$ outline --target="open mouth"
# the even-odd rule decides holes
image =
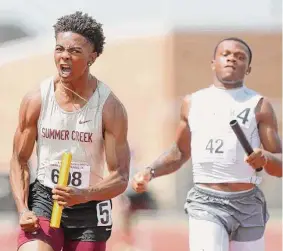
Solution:
[[[61,64],[63,65],[60,65],[60,68],[62,75],[66,77],[70,75],[71,74],[71,70],[72,70],[70,66],[65,64]]]

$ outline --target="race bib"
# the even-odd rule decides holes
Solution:
[[[90,187],[89,186],[90,178],[90,166],[85,163],[73,162],[72,161],[68,180],[68,186],[77,188],[81,189]],[[62,161],[51,161],[47,167],[45,169],[45,174],[44,185],[48,187],[53,188],[58,182],[59,177],[59,173],[61,162]]]
[[[110,200],[106,201],[103,201],[98,203],[96,207],[97,217],[98,223],[97,221],[97,226],[111,226],[112,224],[111,206],[111,204]]]
[[[203,133],[198,133],[197,135],[193,135],[192,140],[192,158],[193,162],[199,163],[212,162],[217,162],[230,163],[232,164],[236,162],[237,148],[237,141],[236,137],[233,132],[226,132],[228,133],[214,134],[214,136],[209,136],[208,134],[204,135]]]

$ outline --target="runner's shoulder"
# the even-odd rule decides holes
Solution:
[[[20,109],[20,117],[25,117],[26,120],[31,122],[33,121],[34,122],[38,120],[40,114],[41,106],[41,93],[39,88],[36,88],[26,93],[21,102]]]

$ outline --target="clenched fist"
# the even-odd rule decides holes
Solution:
[[[256,169],[262,167],[264,167],[267,163],[267,158],[263,149],[256,148],[253,153],[245,158],[245,162],[249,164],[252,168]]]
[[[32,232],[36,231],[39,227],[39,220],[33,211],[26,210],[20,215],[19,219],[19,223],[22,230],[26,232]]]
[[[150,169],[145,169],[145,170],[138,172],[134,177],[132,181],[132,186],[134,190],[138,193],[142,193],[146,191],[147,189],[148,184],[152,177],[151,172],[150,174]]]

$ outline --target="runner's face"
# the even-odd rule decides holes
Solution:
[[[88,74],[88,63],[93,63],[96,58],[96,54],[92,45],[81,35],[76,33],[70,32],[62,32],[57,34],[56,41],[56,45],[54,55],[55,62],[59,75],[63,80],[68,81],[76,80],[86,73]]]
[[[226,84],[236,84],[244,81],[245,75],[249,73],[251,69],[249,65],[249,54],[247,49],[242,43],[235,41],[231,40],[227,40],[222,42],[218,47],[216,51],[215,58],[212,63],[212,68],[215,73],[217,78],[221,83]]]

